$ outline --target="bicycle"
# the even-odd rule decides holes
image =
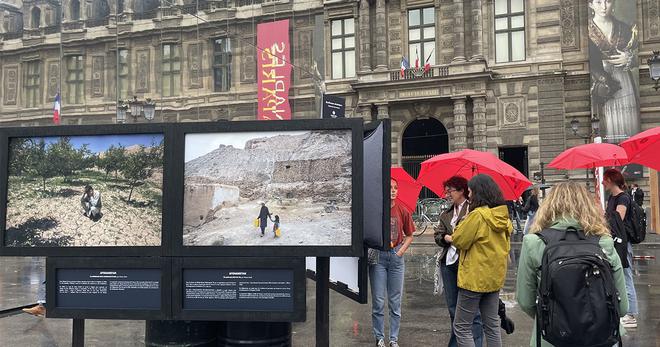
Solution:
[[[418,201],[415,213],[413,215],[413,219],[415,226],[415,232],[412,236],[419,236],[423,235],[430,224],[433,224],[438,222],[441,213],[449,207],[450,203],[446,199],[429,198]]]

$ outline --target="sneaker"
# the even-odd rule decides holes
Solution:
[[[386,347],[385,343],[383,339],[379,339],[377,342],[377,345],[375,346],[380,347]]]
[[[45,317],[46,311],[46,309],[44,305],[40,304],[30,308],[26,308],[22,309],[23,312],[36,316],[41,317]]]
[[[390,347],[399,347],[399,345],[397,341],[390,341],[389,346]]]
[[[625,328],[637,328],[637,322],[636,318],[633,315],[627,314],[625,316],[621,318],[621,323],[624,327]]]

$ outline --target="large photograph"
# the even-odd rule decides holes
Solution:
[[[310,131],[210,133],[188,134],[185,139],[185,173],[183,246],[241,246],[254,245],[277,246],[350,246],[352,231],[352,134],[350,130],[314,130]]]
[[[163,134],[132,134],[126,135],[40,137],[23,137],[9,138],[9,166],[5,245],[11,247],[89,247],[112,246],[161,246],[162,225],[163,151]]]
[[[589,16],[589,53],[591,80],[591,96],[593,111],[601,121],[601,134],[607,142],[616,143],[620,142],[640,131],[638,46],[637,5],[636,1],[618,0],[588,0]]]

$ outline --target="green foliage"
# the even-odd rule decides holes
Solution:
[[[101,158],[100,155],[97,160],[97,166],[101,169],[106,172],[106,177],[111,173],[115,173],[115,177],[118,171],[120,170],[126,158],[125,151],[125,147],[121,145],[117,146],[111,145]]]
[[[146,180],[152,176],[155,169],[162,166],[163,146],[162,140],[158,145],[154,145],[148,149],[143,146],[139,147],[138,151],[126,155],[124,162],[120,169],[124,178],[128,181],[130,188],[130,192],[127,201],[130,203],[133,191],[135,187],[144,184]]]

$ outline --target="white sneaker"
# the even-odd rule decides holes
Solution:
[[[624,327],[625,328],[637,328],[637,322],[636,318],[633,315],[627,314],[625,316],[621,318],[621,323]]]
[[[375,346],[380,347],[386,347],[385,343],[383,339],[379,339],[377,342],[377,345]]]
[[[390,341],[389,346],[390,347],[400,347],[397,341]]]

